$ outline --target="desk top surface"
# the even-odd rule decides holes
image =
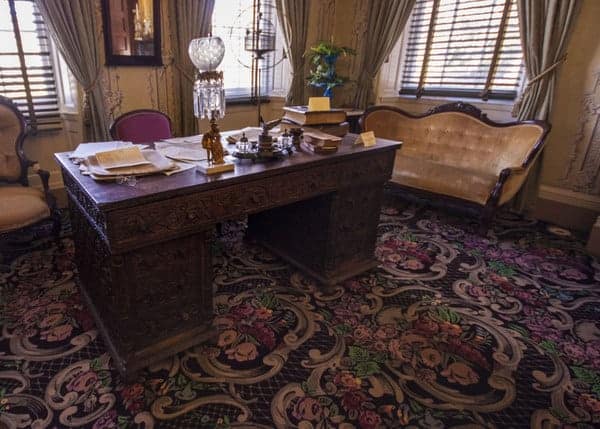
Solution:
[[[352,145],[358,135],[348,134],[344,138],[339,150],[335,154],[325,155],[320,155],[301,150],[277,160],[262,162],[234,159],[235,171],[212,175],[205,175],[193,169],[167,176],[159,174],[139,177],[135,186],[110,182],[100,182],[80,173],[78,165],[71,162],[68,157],[70,152],[55,153],[55,157],[65,174],[69,175],[88,195],[97,205],[107,208],[112,205],[120,205],[130,200],[169,198],[176,195],[184,194],[191,191],[208,190],[265,177],[283,174],[316,165],[321,165],[356,157],[367,156],[372,153],[400,149],[401,142],[378,138],[376,145],[368,148]]]

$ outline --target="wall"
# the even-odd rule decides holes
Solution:
[[[566,225],[588,231],[600,211],[600,178],[598,174],[600,167],[600,27],[597,22],[600,15],[600,2],[596,0],[584,0],[568,49],[568,56],[559,73],[553,108],[550,120],[553,127],[548,139],[544,157],[540,195],[545,210],[539,210],[537,214],[542,218],[552,220],[558,219]]]

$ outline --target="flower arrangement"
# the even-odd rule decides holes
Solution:
[[[357,55],[354,49],[347,47],[339,47],[330,42],[321,41],[316,45],[311,47],[308,53],[309,60],[316,67],[310,71],[308,79],[309,85],[320,88],[324,88],[323,96],[332,97],[332,88],[342,85],[349,79],[336,74],[336,62],[339,56]]]

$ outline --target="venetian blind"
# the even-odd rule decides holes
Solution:
[[[417,0],[411,19],[406,44],[406,53],[402,76],[401,94],[427,95],[508,99],[515,99],[522,74],[522,57],[516,0]]]
[[[55,80],[50,49],[50,40],[40,14],[32,0],[0,0],[0,62],[0,94],[13,100],[25,116],[34,131],[38,130],[59,129],[61,125],[58,102],[57,87]]]

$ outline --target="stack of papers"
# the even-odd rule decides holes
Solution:
[[[73,162],[78,163],[82,162],[85,158],[89,156],[94,155],[98,152],[108,151],[120,149],[127,147],[135,146],[131,142],[119,141],[109,141],[105,142],[99,142],[83,143],[79,144],[77,148],[68,156]],[[148,146],[139,145],[145,148]]]
[[[103,181],[110,180],[125,176],[140,176],[159,173],[171,174],[179,169],[175,163],[167,159],[155,150],[148,149],[142,150],[136,146],[129,146],[124,148],[111,151],[103,151],[87,156],[80,165],[80,169],[84,175],[88,175],[94,179]]]
[[[167,153],[173,155],[170,160],[159,150],[148,149],[147,145],[134,144],[130,142],[120,141],[115,141],[84,143],[80,144],[68,157],[75,163],[80,165],[80,172],[97,180],[114,180],[119,177],[138,176],[160,173],[169,175],[195,168],[196,164],[189,164],[200,157],[201,144],[199,138],[197,143],[184,142],[184,140],[193,140],[195,136],[182,139],[172,139],[180,141],[167,145],[176,147],[167,150]],[[188,162],[177,162],[177,157],[185,159]],[[156,146],[167,144],[158,142]]]

